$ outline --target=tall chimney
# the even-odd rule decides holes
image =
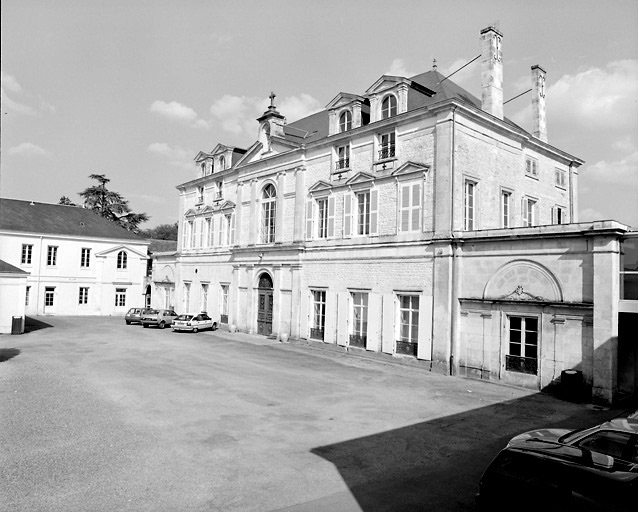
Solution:
[[[545,97],[545,70],[538,65],[531,66],[532,80],[532,102],[533,124],[533,135],[542,141],[547,142],[546,114]]]
[[[482,107],[483,110],[500,119],[503,119],[503,75],[502,52],[502,34],[491,26],[482,30],[480,34],[481,56]]]

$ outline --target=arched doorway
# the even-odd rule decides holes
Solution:
[[[258,334],[269,336],[272,332],[273,304],[273,284],[271,276],[265,272],[260,275],[258,285],[258,305],[257,312]]]

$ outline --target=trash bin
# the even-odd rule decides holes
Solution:
[[[11,333],[12,335],[21,334],[23,333],[23,317],[19,316],[13,316],[12,319],[12,324]]]
[[[561,390],[564,399],[575,402],[579,402],[582,401],[583,389],[583,376],[582,371],[571,369],[561,371]]]

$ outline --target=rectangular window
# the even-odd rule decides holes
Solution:
[[[80,266],[83,268],[88,268],[90,265],[90,257],[91,249],[89,248],[82,248],[81,251],[81,259]]]
[[[216,192],[215,199],[217,200],[221,200],[223,196],[223,183],[222,181],[218,181],[217,183],[216,181]]]
[[[400,184],[399,213],[399,232],[411,232],[420,231],[421,227],[421,183],[414,183],[412,184]]]
[[[190,312],[190,296],[191,284],[189,283],[184,283],[184,294],[183,298],[184,310],[185,314],[189,314]]]
[[[55,289],[55,287],[46,287],[45,290],[45,307],[53,307],[54,303]]]
[[[354,292],[351,294],[352,306],[352,313],[351,330],[349,342],[350,345],[365,348],[366,346],[368,318],[368,293]]]
[[[47,266],[56,266],[57,264],[57,257],[58,247],[56,246],[48,246],[47,251]]]
[[[537,204],[536,200],[529,198],[524,198],[523,203],[523,226],[529,227],[537,225]]]
[[[115,295],[115,306],[118,307],[125,307],[126,305],[126,288],[116,288]]]
[[[208,310],[207,306],[208,304],[208,289],[209,285],[207,284],[201,284],[201,298],[200,296],[201,301],[200,308],[201,312],[207,312]]]
[[[211,247],[212,245],[212,231],[211,227],[212,219],[209,217],[205,219],[205,241],[206,247]]]
[[[326,292],[323,290],[313,290],[312,293],[313,304],[312,325],[310,329],[310,337],[314,339],[319,339],[323,341],[324,337],[326,302]]]
[[[30,265],[32,262],[32,255],[33,245],[31,244],[22,244],[21,264],[25,264]]]
[[[510,228],[511,208],[511,193],[506,191],[501,191],[501,227],[506,228]]]
[[[464,187],[464,230],[472,230],[476,229],[476,217],[475,219],[476,211],[476,183],[466,179]]]
[[[204,187],[202,186],[198,186],[197,189],[197,204],[202,204],[204,201]]]
[[[538,317],[508,316],[509,326],[508,330],[509,338],[509,354],[506,355],[506,370],[537,375],[538,341]]]
[[[221,323],[228,324],[229,299],[229,285],[221,285],[221,304],[220,319]]]
[[[349,145],[344,145],[346,146],[341,146],[337,148],[337,159],[335,167],[335,171],[339,172],[350,168],[350,149]]]
[[[262,219],[261,242],[264,243],[273,243],[275,239],[276,205],[275,199],[270,199],[262,202]]]
[[[525,175],[533,178],[538,179],[538,161],[534,158],[527,156],[525,162]]]
[[[383,134],[380,136],[379,155],[379,160],[394,158],[396,154],[395,147],[395,138],[396,136],[394,132]]]
[[[31,286],[27,286],[26,288],[25,301],[25,306],[29,306],[30,298],[30,294]]]
[[[366,235],[370,234],[370,190],[365,192],[361,192],[356,194],[357,202],[357,235]]]
[[[81,305],[87,305],[88,303],[88,298],[89,288],[87,287],[80,287],[79,289],[79,293],[78,304]]]
[[[418,334],[419,324],[418,326],[419,312],[419,295],[398,295],[398,314],[399,316],[397,324],[398,328],[396,347],[396,352],[416,356],[417,352]]]
[[[317,199],[316,203],[317,207],[317,238],[328,238],[328,198],[322,199]]]
[[[620,299],[638,301],[638,237],[629,237],[622,241],[620,245]]]
[[[555,168],[555,185],[560,188],[566,189],[567,187],[567,172],[565,169]]]
[[[563,224],[567,223],[566,210],[564,207],[559,206],[555,206],[553,209],[553,216],[552,214],[553,220],[553,224]]]

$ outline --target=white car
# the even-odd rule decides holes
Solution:
[[[179,315],[173,322],[171,327],[173,331],[191,331],[196,333],[200,330],[208,329],[215,330],[217,329],[217,323],[212,320],[207,314],[202,313],[195,315]]]

